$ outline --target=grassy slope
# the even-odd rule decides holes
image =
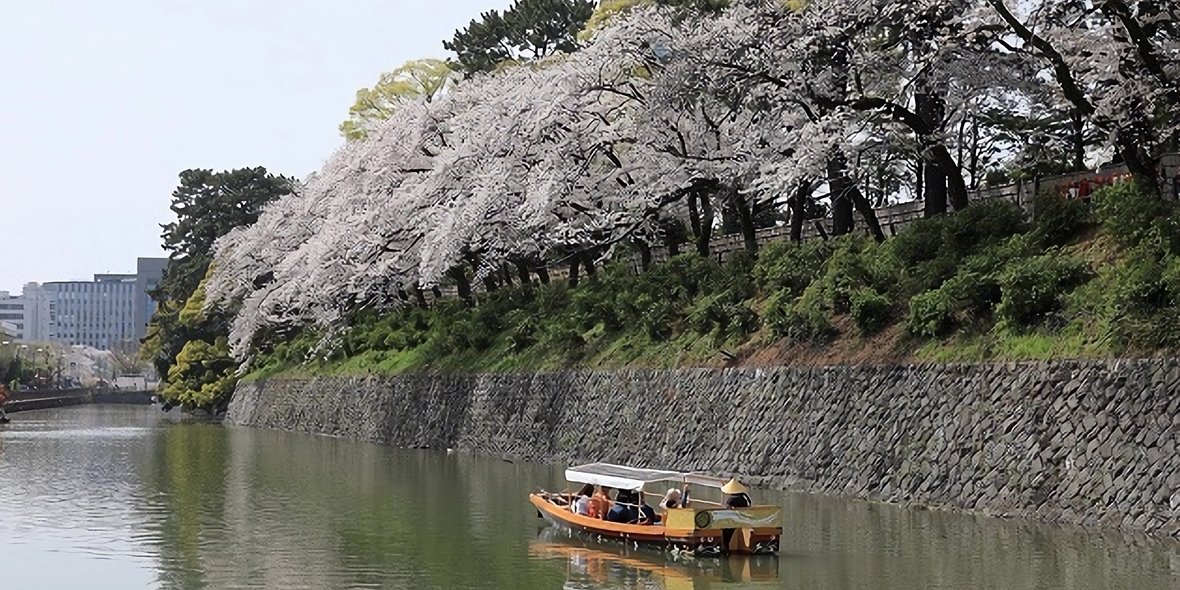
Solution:
[[[250,379],[272,376],[394,374],[413,372],[527,372],[571,368],[652,368],[1022,360],[1170,354],[1176,345],[1158,326],[1171,326],[1180,280],[1169,282],[1165,268],[1179,267],[1177,256],[1151,238],[1132,234],[1117,224],[1137,225],[1173,211],[1141,213],[1100,206],[1097,218],[1078,210],[1058,211],[1014,234],[963,237],[966,231],[1010,225],[1010,211],[972,214],[999,217],[939,221],[880,247],[858,237],[822,246],[782,246],[764,250],[759,260],[718,265],[687,256],[637,278],[621,271],[601,273],[598,283],[572,291],[556,284],[540,292],[508,288],[472,311],[457,305],[431,312],[403,311],[355,319],[356,329],[325,359],[301,363],[313,338],[307,335],[264,356]],[[916,319],[913,300],[934,291],[952,292],[936,310],[941,328],[929,329]],[[884,301],[877,311],[857,311],[857,298]],[[816,247],[823,251],[817,266],[809,269],[804,261]],[[975,293],[990,290],[996,295],[980,304]],[[791,288],[789,275],[800,272],[803,283]],[[1158,261],[1152,269],[1136,266],[1153,257]],[[1140,302],[1142,292],[1152,293],[1150,305]],[[948,240],[972,245],[955,250]],[[947,290],[957,279],[965,288]]]

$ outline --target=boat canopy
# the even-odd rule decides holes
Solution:
[[[663,481],[684,481],[687,474],[671,471],[644,469],[605,463],[595,463],[567,469],[565,473],[567,481],[628,490],[641,490],[645,484]]]

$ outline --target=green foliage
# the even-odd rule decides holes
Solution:
[[[1142,191],[1132,182],[1123,182],[1098,190],[1093,196],[1096,206],[1096,214],[1104,232],[1111,236],[1124,249],[1146,248],[1152,251],[1180,254],[1180,215],[1174,202],[1151,197]]]
[[[1050,192],[1043,192],[1034,198],[1033,203],[1034,218],[1033,223],[1033,231],[1040,243],[1045,247],[1059,247],[1069,244],[1094,224],[1094,218],[1089,204],[1076,199],[1072,200],[1064,199]]]
[[[862,287],[853,291],[850,297],[850,311],[856,325],[862,335],[871,335],[880,331],[892,321],[893,302],[888,296],[868,287]]]
[[[490,72],[506,62],[519,61],[523,59],[538,60],[557,52],[571,53],[577,49],[576,36],[590,18],[596,5],[592,0],[517,0],[505,11],[490,10],[482,14],[480,20],[472,20],[468,26],[455,32],[452,40],[443,42],[444,48],[455,53],[458,61],[457,68],[467,73]]]
[[[1147,253],[1142,253],[1137,257],[1129,260],[1119,268],[1114,280],[1113,335],[1121,345],[1137,349],[1180,348],[1180,268],[1180,258],[1153,256]]]
[[[191,340],[186,343],[176,357],[176,361],[167,374],[167,384],[161,392],[165,398],[188,407],[211,407],[229,398],[237,382],[236,372],[238,363],[232,358],[226,338],[222,337],[211,343],[203,340]]]
[[[1012,236],[1026,231],[1027,227],[1023,211],[1013,203],[1003,200],[993,200],[976,204],[960,212],[922,220],[913,224],[890,241],[889,245],[901,263],[909,267],[943,256],[958,260],[984,246],[1001,242]]]
[[[232,387],[222,374],[220,362],[230,356],[226,339],[233,310],[206,310],[204,284],[212,270],[210,264],[214,242],[234,228],[256,222],[263,206],[295,189],[293,180],[269,174],[264,167],[215,172],[208,170],[186,170],[180,174],[180,186],[174,191],[171,209],[177,216],[177,220],[164,226],[164,247],[171,255],[166,273],[152,297],[157,301],[157,309],[150,321],[140,354],[143,359],[150,361],[163,382],[162,393],[167,400],[193,407],[208,407],[225,402]],[[209,363],[217,364],[217,370],[203,367]]]
[[[180,183],[172,195],[171,211],[177,215],[176,220],[163,226],[163,248],[170,253],[170,261],[164,278],[160,283],[156,300],[184,301],[191,295],[207,272],[214,242],[234,228],[255,223],[264,205],[292,192],[295,183],[289,178],[271,175],[263,166],[220,172],[204,169],[190,169],[179,173]]]
[[[792,297],[798,297],[816,279],[832,252],[832,242],[821,240],[811,240],[806,242],[798,243],[786,241],[772,243],[763,247],[753,271],[756,287],[764,292],[781,291]]]
[[[997,307],[997,316],[1006,324],[1020,330],[1041,324],[1063,308],[1065,293],[1093,277],[1093,273],[1086,263],[1054,251],[1043,255],[1034,257],[1010,266],[1001,277],[1000,283],[1002,294],[1001,302]]]
[[[944,287],[918,294],[911,298],[907,326],[909,332],[917,336],[928,338],[933,338],[942,336],[949,332],[956,324],[957,301],[952,289]]]
[[[774,336],[804,343],[821,344],[831,340],[837,333],[826,312],[817,302],[816,297],[803,297],[792,299],[784,293],[775,293],[768,301],[765,321]]]
[[[936,288],[955,274],[963,259],[983,249],[1003,242],[1015,235],[1023,233],[1027,228],[1023,212],[1019,207],[1007,201],[998,200],[976,204],[963,211],[916,222],[887,243],[886,248],[893,253],[901,270],[897,276],[904,284],[903,290],[919,292]]]
[[[436,59],[411,60],[391,72],[382,73],[377,83],[371,88],[362,88],[357,91],[354,103],[349,110],[349,118],[339,126],[341,134],[350,141],[364,139],[372,126],[390,118],[397,109],[408,102],[422,98],[428,101],[446,92],[458,82],[459,76],[446,62]]]

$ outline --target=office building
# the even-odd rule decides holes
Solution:
[[[156,303],[149,294],[157,288],[164,275],[168,264],[168,258],[138,258],[137,262],[136,283],[136,293],[133,305],[134,333],[133,335],[136,341],[140,340],[145,336],[147,326],[156,309]]]
[[[54,326],[56,334],[54,340],[73,345],[85,345],[107,351],[117,345],[131,341],[135,339],[134,304],[136,293],[136,275],[96,275],[93,282],[75,281],[45,283],[43,287],[53,304],[50,321]]]
[[[31,342],[58,342],[71,345],[86,345],[106,351],[122,344],[137,346],[155,309],[155,304],[149,293],[158,287],[168,262],[167,258],[138,258],[136,274],[96,274],[93,281],[59,281],[42,284],[29,283],[19,297],[0,291],[0,320],[11,323],[17,340]]]
[[[36,283],[25,284],[21,295],[12,295],[5,291],[0,291],[0,321],[10,324],[10,336],[18,341],[31,342],[51,341],[55,335],[51,324],[52,302],[44,289]]]

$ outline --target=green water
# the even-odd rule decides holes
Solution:
[[[403,451],[321,437],[178,422],[150,408],[89,407],[14,414],[14,423],[0,427],[0,588],[334,589],[339,588],[456,589],[744,588],[917,590],[932,589],[1180,589],[1180,543],[1137,537],[758,491],[756,500],[782,502],[787,522],[781,557],[771,559],[672,561],[661,556],[569,537],[544,525],[524,499],[529,489],[560,484],[561,468],[420,451]]]

